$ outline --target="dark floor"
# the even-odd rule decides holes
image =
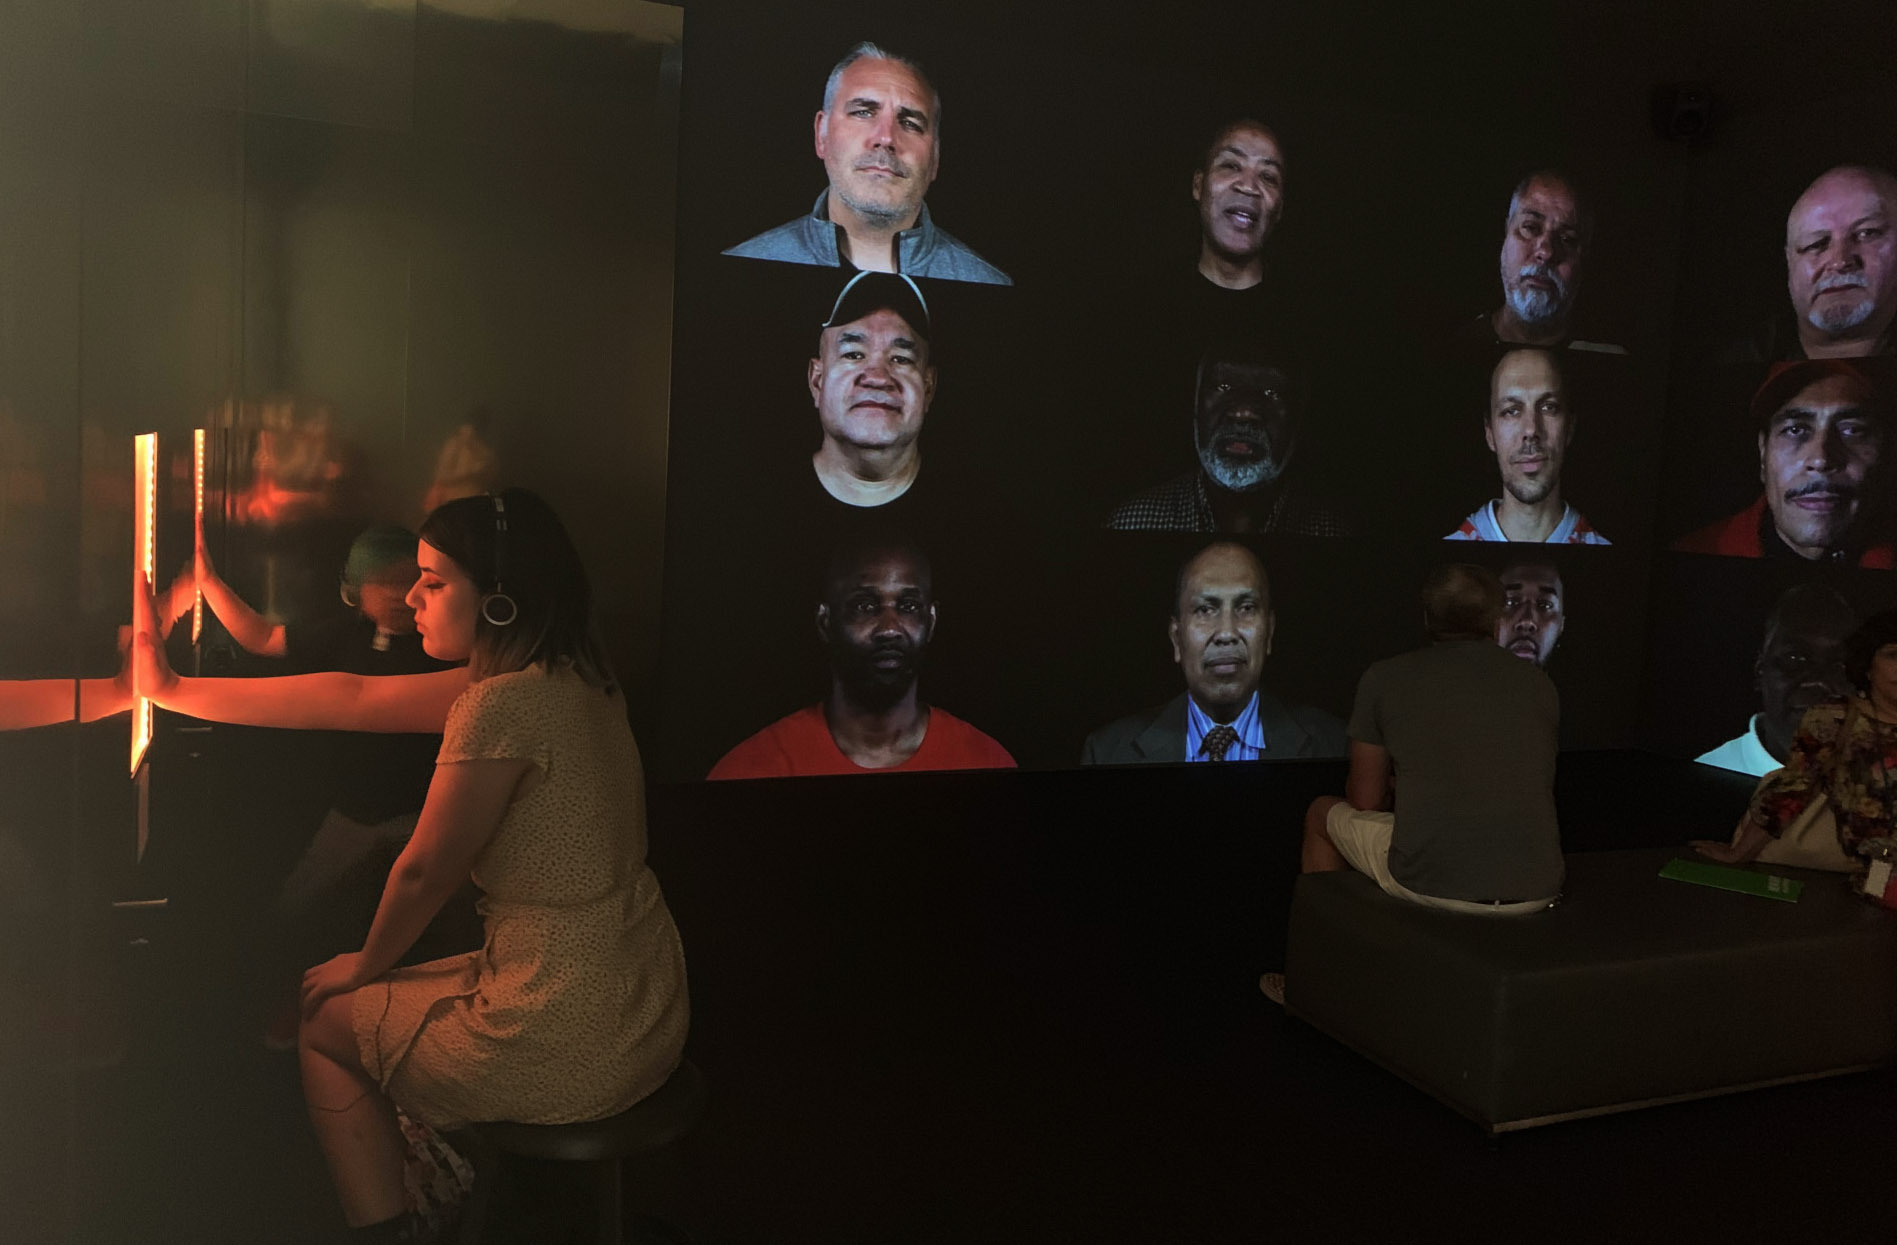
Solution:
[[[716,1092],[712,1114],[681,1155],[686,1187],[666,1190],[662,1208],[703,1242],[1225,1241],[1308,1227],[1329,1238],[1421,1239],[1529,1229],[1542,1239],[1758,1239],[1795,1234],[1814,1240],[1873,1239],[1897,1080],[1887,1073],[1857,1076],[1556,1126],[1491,1142],[1458,1117],[1259,1000],[1243,1020],[1194,1049],[1169,1051],[1133,1044],[1113,1053],[1010,1040],[999,1020],[980,1046],[917,1043],[899,1051],[799,1032],[769,1051],[696,1050]],[[302,1115],[292,1061],[188,1023],[141,1035],[122,1067],[88,1078],[82,1100],[81,1242],[339,1240],[334,1205]],[[553,1240],[537,1222],[523,1229],[515,1214],[513,1240]]]
[[[1334,776],[1284,770],[1262,796],[1253,775],[1198,789],[1194,821],[1154,833],[1178,788],[1096,775],[1088,811],[1062,776],[997,793],[926,784],[901,789],[927,810],[906,836],[833,813],[892,787],[654,791],[654,859],[686,937],[696,1010],[692,1053],[713,1090],[709,1117],[644,1196],[701,1242],[1238,1241],[1309,1229],[1327,1239],[1434,1239],[1494,1232],[1550,1239],[1877,1239],[1897,1076],[1867,1074],[1554,1126],[1492,1142],[1460,1117],[1280,1012],[1256,992],[1255,977],[1278,956],[1290,872],[1280,816]],[[317,1242],[338,1239],[339,1219],[301,1109],[292,1058],[263,1052],[239,935],[191,905],[152,921],[147,945],[121,951],[128,1039],[119,1065],[78,1075],[77,1242]],[[1564,818],[1580,826],[1594,805],[1670,776],[1627,760],[1602,762],[1564,796]],[[542,1177],[516,1185],[513,1240],[559,1240],[549,1217],[581,1196]],[[1654,831],[1617,822],[1572,847],[1622,847]],[[1206,833],[1195,814],[1245,809],[1244,835]],[[1721,797],[1688,792],[1708,823],[1729,816]]]

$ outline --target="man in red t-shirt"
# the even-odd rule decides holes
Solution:
[[[938,622],[929,561],[919,549],[903,540],[873,539],[838,549],[826,573],[824,599],[815,612],[818,632],[829,653],[832,675],[828,699],[781,719],[731,749],[709,773],[711,780],[844,773],[1014,767],[1013,757],[991,737],[918,696],[918,667]]]

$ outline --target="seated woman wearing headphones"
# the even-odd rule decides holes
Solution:
[[[422,1227],[404,1200],[404,1142],[394,1107],[440,1130],[487,1119],[549,1124],[603,1118],[658,1089],[679,1061],[688,1025],[684,959],[672,917],[647,865],[642,770],[621,699],[593,629],[588,581],[563,526],[543,501],[522,489],[448,502],[428,517],[419,534],[420,577],[408,595],[426,651],[437,659],[469,662],[466,670],[388,677],[318,674],[272,679],[182,679],[166,668],[149,613],[140,618],[136,686],[160,705],[195,716],[255,725],[445,733],[418,829],[392,869],[365,945],[306,972],[299,1048],[306,1104],[349,1222],[363,1241],[421,1240]],[[484,950],[406,968],[394,967],[441,905],[470,875],[480,891]]]

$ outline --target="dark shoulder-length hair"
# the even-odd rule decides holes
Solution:
[[[473,680],[524,669],[533,664],[570,665],[586,682],[612,692],[615,681],[594,623],[590,585],[574,545],[556,514],[539,496],[525,489],[510,488],[495,494],[480,494],[447,502],[432,512],[420,528],[420,539],[455,561],[473,579],[481,595],[469,668]]]
[[[1844,664],[1849,681],[1861,693],[1868,693],[1870,670],[1878,650],[1889,644],[1897,644],[1897,610],[1886,610],[1869,616],[1846,640],[1844,646]]]

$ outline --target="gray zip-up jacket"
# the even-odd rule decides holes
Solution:
[[[922,205],[916,225],[897,234],[897,271],[909,276],[1011,286],[1011,278],[946,231],[934,225],[926,204]],[[841,263],[840,228],[827,217],[827,190],[819,195],[811,212],[722,252],[726,255],[837,268]]]

